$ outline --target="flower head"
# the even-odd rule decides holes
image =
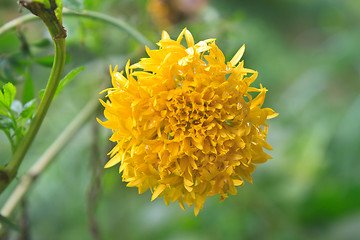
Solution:
[[[126,75],[110,68],[113,87],[107,90],[108,101],[102,103],[105,108],[104,114],[108,121],[100,123],[113,131],[110,140],[117,143],[109,154],[111,158],[105,167],[108,168],[120,163],[120,172],[128,187],[138,187],[139,193],[143,193],[149,188],[152,192],[152,200],[162,196],[167,204],[176,200],[184,210],[184,203],[195,206],[194,210],[197,215],[207,197],[219,194],[222,201],[229,194],[236,194],[236,186],[242,186],[245,180],[252,182],[251,174],[259,163],[263,163],[271,158],[262,148],[272,149],[266,141],[268,125],[265,121],[278,115],[271,108],[261,108],[264,101],[267,90],[260,85],[260,88],[249,87],[258,75],[256,71],[244,67],[244,61],[239,62],[245,50],[245,46],[241,47],[230,62],[225,63],[225,57],[215,43],[215,39],[209,39],[195,43],[190,31],[184,29],[176,40],[170,39],[169,35],[164,31],[157,51],[146,48],[149,58],[144,58],[132,66],[128,62],[125,69]],[[188,47],[180,44],[184,36]]]

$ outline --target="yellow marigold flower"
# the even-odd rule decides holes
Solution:
[[[241,47],[230,62],[225,63],[224,55],[215,43],[215,39],[209,39],[195,43],[190,31],[184,29],[176,40],[170,39],[168,33],[164,31],[157,51],[146,48],[149,58],[144,58],[132,66],[128,62],[125,69],[126,75],[110,68],[113,88],[107,89],[108,102],[101,102],[105,108],[104,113],[107,121],[101,123],[104,127],[112,129],[111,141],[118,143],[109,154],[111,158],[104,168],[112,167],[120,162],[120,172],[128,187],[137,187],[140,194],[151,188],[153,200],[158,197],[164,197],[166,205],[176,200],[184,210],[184,204],[195,205],[194,210],[197,215],[207,197],[219,194],[221,202],[229,193],[234,195],[237,191],[235,186],[242,186],[245,180],[252,182],[251,174],[259,163],[263,163],[271,158],[262,148],[273,149],[266,141],[268,125],[265,121],[278,115],[271,108],[261,108],[264,101],[267,90],[260,85],[260,88],[249,87],[258,75],[256,71],[244,67],[244,61],[239,62],[245,50],[245,46]],[[185,35],[187,47],[182,46],[181,41]],[[259,93],[253,98],[250,92]]]

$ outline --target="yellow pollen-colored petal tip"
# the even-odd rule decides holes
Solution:
[[[194,39],[190,31],[188,30],[185,31],[185,36],[188,47],[188,48],[194,46],[195,42],[194,44]]]
[[[160,184],[156,189],[153,194],[151,200],[152,201],[154,200],[165,190],[166,186],[164,184]]]
[[[230,62],[231,65],[234,66],[239,62],[243,55],[245,50],[245,43],[238,51],[234,56]]]
[[[163,29],[161,38],[162,40],[166,39],[170,39],[170,37],[168,33],[164,30]]]
[[[183,38],[184,35],[187,30],[186,26],[179,35],[176,41],[179,43],[180,43]]]

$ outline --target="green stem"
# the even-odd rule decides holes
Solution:
[[[6,188],[9,183],[16,175],[18,169],[22,161],[34,138],[37,133],[44,118],[46,114],[52,100],[56,90],[62,74],[65,62],[65,38],[59,38],[54,40],[55,46],[55,55],[53,67],[48,82],[43,98],[40,103],[39,107],[32,122],[28,131],[20,143],[10,161],[5,168],[6,175],[8,176],[8,181],[0,181],[0,193]]]
[[[95,111],[99,106],[97,98],[91,100],[66,128],[59,136],[28,171],[21,179],[18,185],[8,199],[5,204],[1,211],[1,215],[9,217],[16,206],[21,200],[27,192],[34,182],[49,165],[54,159],[57,154],[70,142],[73,137],[85,124],[95,112]],[[1,230],[1,224],[0,227]]]
[[[29,130],[20,144],[17,149],[14,155],[10,161],[6,168],[9,169],[9,173],[12,175],[14,170],[17,169],[21,162],[21,161],[30,145],[39,129],[40,126],[46,114],[54,95],[61,77],[63,70],[65,62],[65,38],[54,39],[55,45],[55,54],[53,68],[45,91],[44,96],[40,103],[39,107],[31,124]]]
[[[27,133],[17,147],[14,154],[6,167],[0,169],[0,194],[5,189],[16,175],[18,169],[25,155],[37,133],[50,105],[61,77],[65,62],[65,42],[66,32],[56,17],[52,9],[46,9],[42,3],[31,1],[33,2],[20,1],[20,4],[29,9],[35,16],[30,14],[22,16],[7,23],[0,27],[0,35],[18,26],[23,23],[33,21],[39,19],[39,17],[44,21],[54,41],[55,47],[55,56],[52,71],[43,98],[40,103],[39,107]],[[98,20],[114,26],[126,32],[142,45],[146,45],[150,48],[154,48],[154,45],[149,41],[139,32],[124,21],[96,12],[90,11],[85,11],[77,12],[69,10],[64,10],[62,15],[81,17]]]
[[[10,107],[8,110],[14,129],[15,133],[14,132],[16,139],[15,137],[15,141],[12,146],[12,151],[13,153],[16,148],[16,147],[18,144],[21,137],[22,136],[18,133],[22,131],[20,130],[19,130],[17,122],[12,110],[11,109]]]
[[[54,9],[47,9],[41,2],[33,2],[19,1],[20,4],[42,19],[49,31],[49,32],[53,39],[55,47],[55,53],[53,66],[43,98],[42,98],[38,108],[29,128],[24,137],[20,142],[8,164],[3,168],[1,169],[0,176],[0,194],[7,187],[14,178],[23,159],[35,137],[45,116],[59,84],[65,63],[66,49],[65,44],[66,32],[62,25],[59,22],[54,12]]]
[[[78,12],[67,9],[63,9],[63,16],[73,16],[86,18],[101,21],[108,24],[115,26],[115,27],[124,31],[127,33],[139,43],[147,46],[151,49],[155,48],[154,44],[152,43],[143,35],[133,27],[124,21],[98,12],[86,10],[80,11]],[[17,18],[7,23],[0,27],[0,36],[6,32],[15,28],[21,24],[33,21],[38,20],[38,18],[32,14],[28,14]]]

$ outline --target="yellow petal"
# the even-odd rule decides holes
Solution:
[[[267,111],[267,119],[271,119],[276,117],[280,114],[278,113],[277,113],[273,110],[269,108],[267,108],[263,109]]]
[[[163,29],[161,38],[162,40],[165,39],[170,39],[170,37],[168,33],[164,30]]]
[[[123,172],[125,168],[126,168],[128,164],[123,162],[122,163],[119,169],[119,173]]]
[[[185,36],[188,47],[189,48],[193,46],[194,46],[194,39],[190,31],[188,30],[185,31]]]
[[[184,28],[180,34],[179,35],[176,41],[179,43],[180,43],[183,37],[183,36],[185,33],[187,29],[188,28]]]
[[[180,200],[178,201],[180,206],[182,209],[183,210],[185,211],[185,207],[183,202],[184,201]]]
[[[251,103],[250,109],[253,109],[257,107],[261,107],[264,102],[266,93],[267,90],[264,88],[262,88],[260,93],[255,97],[256,98],[252,100]]]
[[[245,43],[238,51],[234,56],[230,62],[231,65],[234,66],[239,62],[243,55],[245,50]]]
[[[118,152],[115,156],[110,159],[104,167],[105,168],[109,168],[119,163],[121,160],[119,153]]]
[[[195,216],[197,216],[199,212],[203,207],[206,197],[206,196],[198,194],[199,195],[196,195],[195,201],[195,205],[194,210]]]
[[[132,181],[131,181],[125,186],[130,187],[134,187],[140,185],[144,180],[144,178],[142,177],[138,178],[136,178]]]
[[[153,194],[151,200],[152,201],[155,199],[165,190],[166,186],[167,185],[161,184],[156,188],[156,189]]]
[[[233,184],[236,186],[241,186],[245,183],[244,182],[243,180],[233,179]]]
[[[194,215],[197,216],[200,210],[200,207],[196,205],[195,204],[194,211]]]

